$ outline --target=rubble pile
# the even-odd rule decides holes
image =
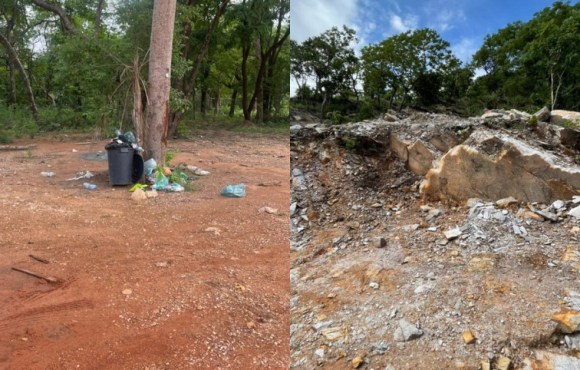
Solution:
[[[531,115],[510,111],[498,111],[483,117],[464,119],[437,114],[411,113],[403,117],[390,113],[390,118],[337,126],[297,122],[291,128],[292,197],[291,214],[291,316],[292,368],[385,369],[415,368],[518,369],[574,369],[579,368],[580,332],[580,285],[577,274],[580,269],[580,196],[579,167],[575,162],[578,150],[561,136],[563,128],[538,119],[537,125],[528,126]]]

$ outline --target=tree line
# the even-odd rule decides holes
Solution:
[[[2,0],[0,6],[0,130],[28,131],[69,129],[92,129],[109,133],[112,127],[134,128],[147,110],[149,99],[147,86],[153,4],[154,0],[128,0],[121,2],[106,0]],[[178,0],[174,26],[172,56],[169,119],[167,137],[174,137],[185,122],[232,117],[254,122],[265,122],[282,119],[288,115],[289,85],[289,18],[290,0]]]
[[[328,30],[301,43],[291,40],[291,75],[297,86],[292,106],[318,110],[321,118],[328,118],[338,123],[346,120],[371,118],[390,109],[399,111],[408,106],[426,110],[449,111],[462,115],[476,114],[485,109],[500,108],[514,108],[531,111],[543,107],[579,110],[580,99],[580,4],[571,5],[566,2],[556,2],[551,6],[539,12],[528,22],[515,22],[486,37],[483,44],[469,63],[462,63],[453,53],[449,44],[434,30],[428,28],[408,31],[363,47],[358,57],[353,48],[357,41],[356,32],[345,26]]]

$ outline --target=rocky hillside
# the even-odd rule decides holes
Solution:
[[[477,118],[465,119],[436,114],[412,113],[404,117],[391,113],[380,119],[334,127],[296,119],[291,129],[292,193],[291,287],[291,341],[292,367],[298,369],[326,368],[339,369],[580,369],[580,329],[580,249],[577,237],[580,232],[580,168],[577,163],[580,146],[580,132],[542,121],[556,118],[559,112],[538,112],[536,118],[518,111],[494,111]]]

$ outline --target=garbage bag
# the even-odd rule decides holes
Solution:
[[[223,188],[221,194],[222,195],[228,197],[233,197],[238,198],[245,197],[246,193],[246,188],[245,184],[241,183],[241,184],[232,185],[228,185]]]

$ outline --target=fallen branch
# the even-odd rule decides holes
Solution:
[[[37,278],[42,279],[50,283],[57,283],[58,281],[58,279],[51,277],[44,276],[42,275],[28,270],[15,267],[11,267],[13,268],[11,269]]]
[[[35,260],[45,264],[49,264],[49,261],[40,257],[30,254],[29,257]]]
[[[28,150],[36,147],[35,143],[30,145],[25,146],[11,145],[0,145],[0,151],[9,151],[24,150]]]

